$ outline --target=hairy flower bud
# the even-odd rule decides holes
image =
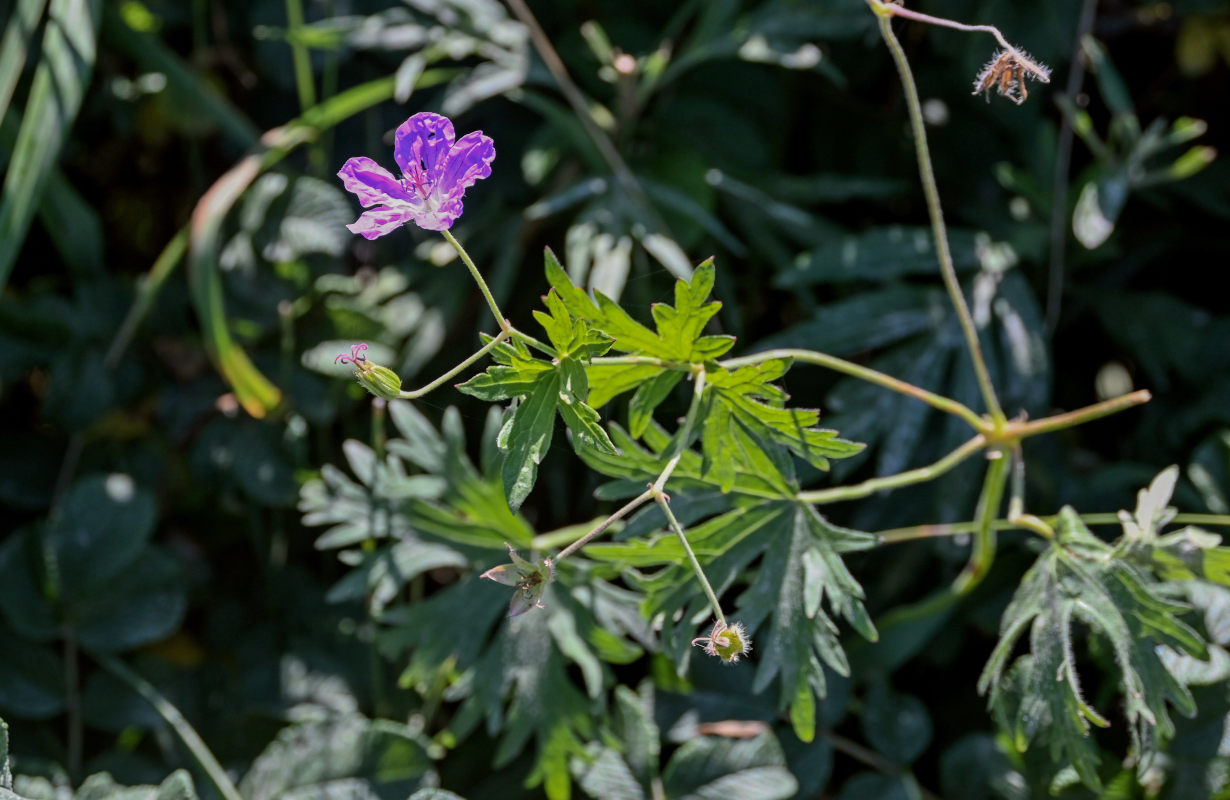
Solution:
[[[368,359],[363,353],[369,348],[365,343],[352,345],[350,354],[340,354],[335,359],[335,363],[349,363],[353,365],[355,376],[360,384],[374,396],[388,400],[397,399],[401,396],[401,380],[392,370],[378,365]]]
[[[728,624],[722,621],[717,621],[708,637],[698,637],[691,642],[694,646],[703,644],[705,653],[709,655],[719,657],[726,663],[736,663],[741,656],[751,652],[752,646],[751,640],[742,624],[737,622]]]

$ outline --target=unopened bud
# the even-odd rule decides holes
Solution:
[[[335,358],[335,363],[349,363],[353,365],[355,376],[360,384],[374,396],[388,400],[400,398],[401,392],[401,380],[392,370],[378,365],[368,359],[364,353],[369,347],[364,343],[352,345],[350,354],[341,354]]]

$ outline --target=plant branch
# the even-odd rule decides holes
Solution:
[[[448,229],[441,231],[443,236],[455,250],[470,272],[475,282],[480,290],[500,329],[547,354],[554,356],[555,352],[553,348],[512,326],[509,321],[503,314],[480,271],[468,253]]]
[[[653,498],[652,491],[647,489],[606,518],[585,534],[556,555],[554,559],[556,564],[583,547],[595,538],[605,532],[612,524],[626,516]]]
[[[969,561],[953,584],[953,590],[957,596],[967,595],[979,585],[989,571],[994,559],[996,550],[996,534],[994,523],[997,518],[1008,476],[1008,458],[1006,453],[993,453],[985,476],[976,514],[977,520]]]
[[[929,481],[947,472],[986,446],[986,438],[980,433],[940,460],[928,466],[888,476],[870,479],[859,484],[816,490],[800,492],[797,497],[800,501],[817,505],[838,502],[866,497],[879,491]]]
[[[1009,426],[1010,431],[1014,430],[1013,438],[1019,440],[1043,433],[1048,433],[1072,427],[1097,419],[1146,403],[1152,399],[1148,390],[1140,390],[1070,412],[1055,415],[1032,422],[1023,423],[1018,426]]]
[[[815,351],[792,348],[780,348],[718,362],[723,368],[732,369],[778,358],[787,358],[831,369],[917,399],[941,411],[961,417],[977,431],[982,432],[988,428],[986,421],[970,408],[955,400],[933,393],[915,385],[880,372],[837,357]]]
[[[504,329],[479,350],[436,379],[418,389],[410,391],[403,391],[399,394],[401,399],[414,399],[422,396],[434,390],[482,358],[512,334],[511,329]]]
[[[868,0],[874,4],[875,13],[882,19],[897,16],[932,25],[968,32],[983,32],[992,34],[1003,49],[1014,51],[1016,50],[995,26],[987,25],[970,25],[943,18],[933,16],[908,9],[903,6],[877,0]]]
[[[997,427],[1005,422],[1006,418],[1001,408],[984,359],[976,328],[953,266],[943,214],[930,156],[921,106],[913,76],[906,56],[891,27],[891,16],[903,10],[900,6],[882,4],[875,0],[876,9],[891,9],[893,13],[877,13],[881,33],[897,66],[907,103],[915,144],[920,177],[925,195],[942,276],[960,322],[981,392],[991,418]],[[927,18],[923,21],[931,21],[937,18]]]
[[[718,599],[688,541],[682,527],[675,516],[666,495],[659,491],[655,491],[651,489],[654,499],[662,509],[667,518],[669,525],[678,538],[689,560],[691,566],[713,608],[717,620],[724,628],[727,624],[720,606]]]
[[[927,524],[899,528],[882,531],[876,534],[879,544],[886,545],[931,538],[939,538],[973,533],[981,525],[976,520],[971,522]],[[1188,513],[1176,515],[1170,524],[1177,525],[1191,525],[1230,528],[1230,515]],[[1122,524],[1118,514],[1110,511],[1078,515],[1082,522],[1090,526]],[[1033,530],[1011,519],[997,519],[991,524],[994,531]],[[1037,517],[1048,526],[1053,526],[1058,519],[1058,515]]]

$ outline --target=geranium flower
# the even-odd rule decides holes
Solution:
[[[399,180],[373,160],[364,156],[350,158],[338,173],[346,189],[355,194],[366,211],[348,229],[370,240],[383,235],[410,221],[427,230],[448,230],[463,211],[462,198],[467,187],[490,175],[495,152],[492,140],[476,130],[455,141],[454,128],[449,118],[425,112],[413,115],[396,130],[394,158],[403,175]]]

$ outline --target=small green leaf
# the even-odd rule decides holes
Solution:
[[[528,496],[536,480],[538,465],[548,450],[552,439],[559,388],[559,377],[557,371],[547,373],[536,383],[532,393],[516,408],[508,429],[506,457],[502,470],[505,493],[510,507],[516,511]]]

